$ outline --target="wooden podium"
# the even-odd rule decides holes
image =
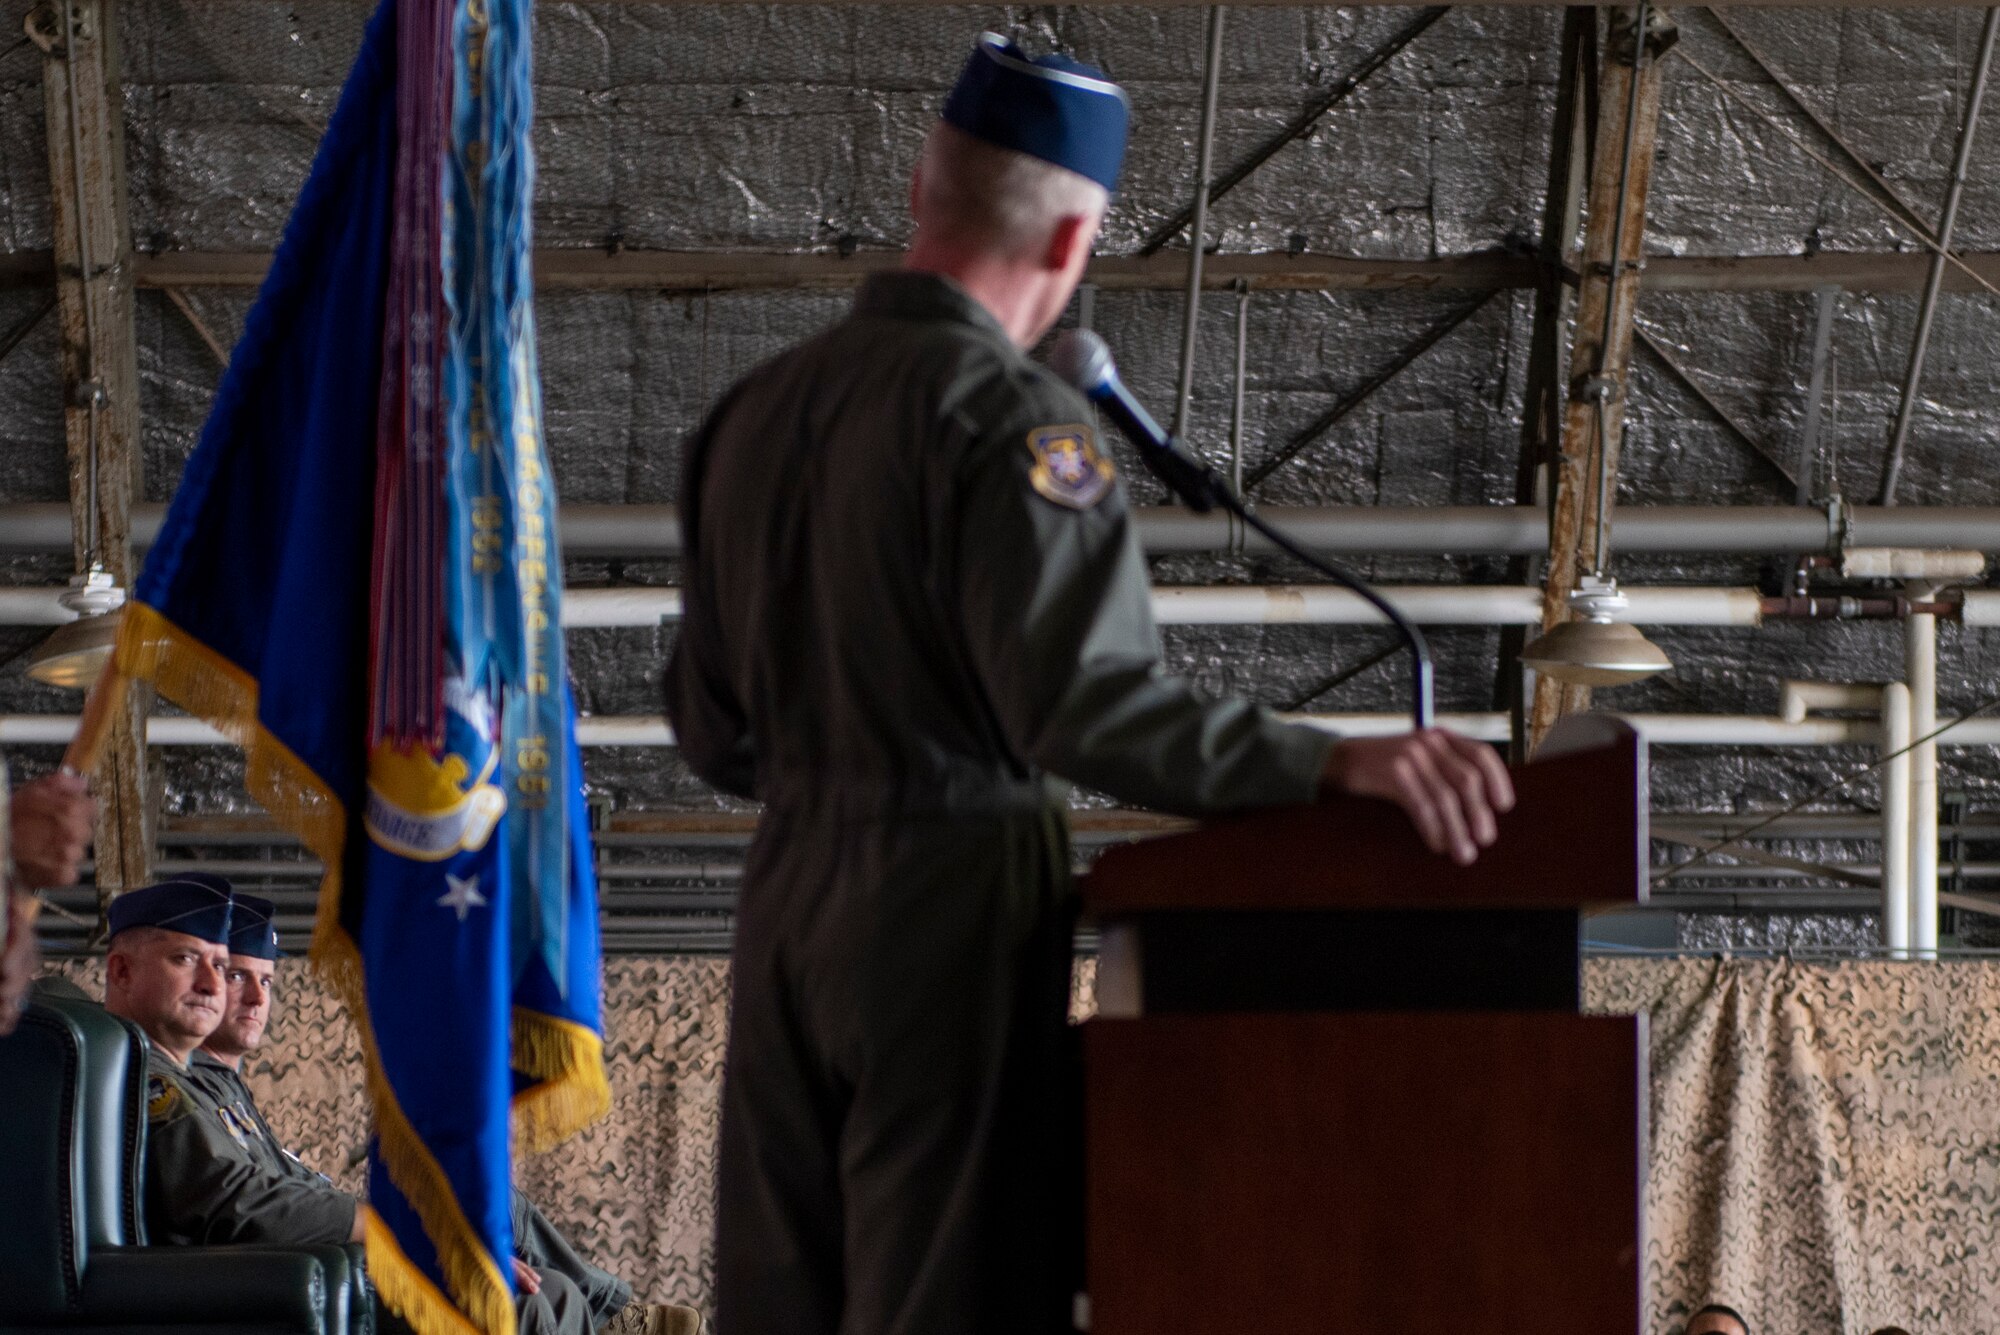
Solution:
[[[1428,853],[1402,813],[1385,803],[1357,800],[1263,813],[1108,851],[1082,884],[1086,907],[1102,926],[1097,1017],[1087,1027],[1089,1293],[1092,1335],[1634,1335],[1640,1324],[1646,1089],[1644,1018],[1580,1016],[1580,909],[1644,902],[1648,845],[1644,740],[1617,720],[1588,716],[1558,728],[1533,763],[1515,772],[1518,805],[1500,821],[1500,840],[1470,869]]]

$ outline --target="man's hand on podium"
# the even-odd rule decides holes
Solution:
[[[1498,837],[1496,814],[1511,809],[1515,801],[1512,780],[1503,762],[1490,746],[1441,729],[1433,728],[1390,737],[1338,742],[1329,752],[1321,778],[1321,796],[1342,794],[1387,800],[1399,805],[1409,816],[1430,849],[1467,866]]]

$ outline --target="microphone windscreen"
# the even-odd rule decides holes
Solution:
[[[1104,339],[1094,331],[1083,329],[1068,329],[1058,335],[1051,350],[1049,365],[1058,376],[1087,396],[1093,394],[1116,375],[1111,353]]]

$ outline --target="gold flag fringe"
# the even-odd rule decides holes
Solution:
[[[603,1060],[603,1041],[597,1033],[586,1027],[545,1013],[517,1007],[512,1010],[510,1033],[512,1067],[535,1082],[515,1096],[512,1107],[514,1133],[517,1143],[533,1154],[546,1150],[606,1115],[610,1110],[611,1096]]]
[[[402,1251],[393,1234],[370,1209],[364,1206],[364,1236],[371,1282],[387,1304],[407,1319],[410,1311],[423,1311],[436,1325],[437,1335],[480,1335],[479,1329],[469,1322]],[[382,1258],[388,1258],[389,1264],[382,1264]]]
[[[151,681],[162,696],[212,725],[245,751],[249,792],[283,825],[291,829],[324,866],[311,957],[317,971],[343,999],[362,1039],[367,1083],[382,1160],[391,1179],[417,1213],[437,1253],[455,1307],[406,1256],[371,1210],[364,1226],[369,1277],[386,1302],[421,1335],[515,1335],[516,1314],[509,1284],[462,1212],[441,1169],[405,1117],[383,1073],[365,995],[363,967],[357,946],[340,925],[341,868],[346,850],[346,807],[310,767],[259,722],[257,680],[146,604],[133,601],[125,609],[113,661],[128,677]]]

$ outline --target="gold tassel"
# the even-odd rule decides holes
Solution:
[[[611,1096],[603,1061],[603,1043],[599,1035],[587,1027],[540,1012],[515,1007],[509,1028],[513,1068],[537,1082],[515,1096],[512,1107],[514,1133],[517,1143],[532,1154],[547,1150],[610,1112]]]
[[[400,1315],[420,1335],[482,1335],[401,1250],[392,1232],[365,1206],[364,1239],[370,1281],[385,1303]]]

